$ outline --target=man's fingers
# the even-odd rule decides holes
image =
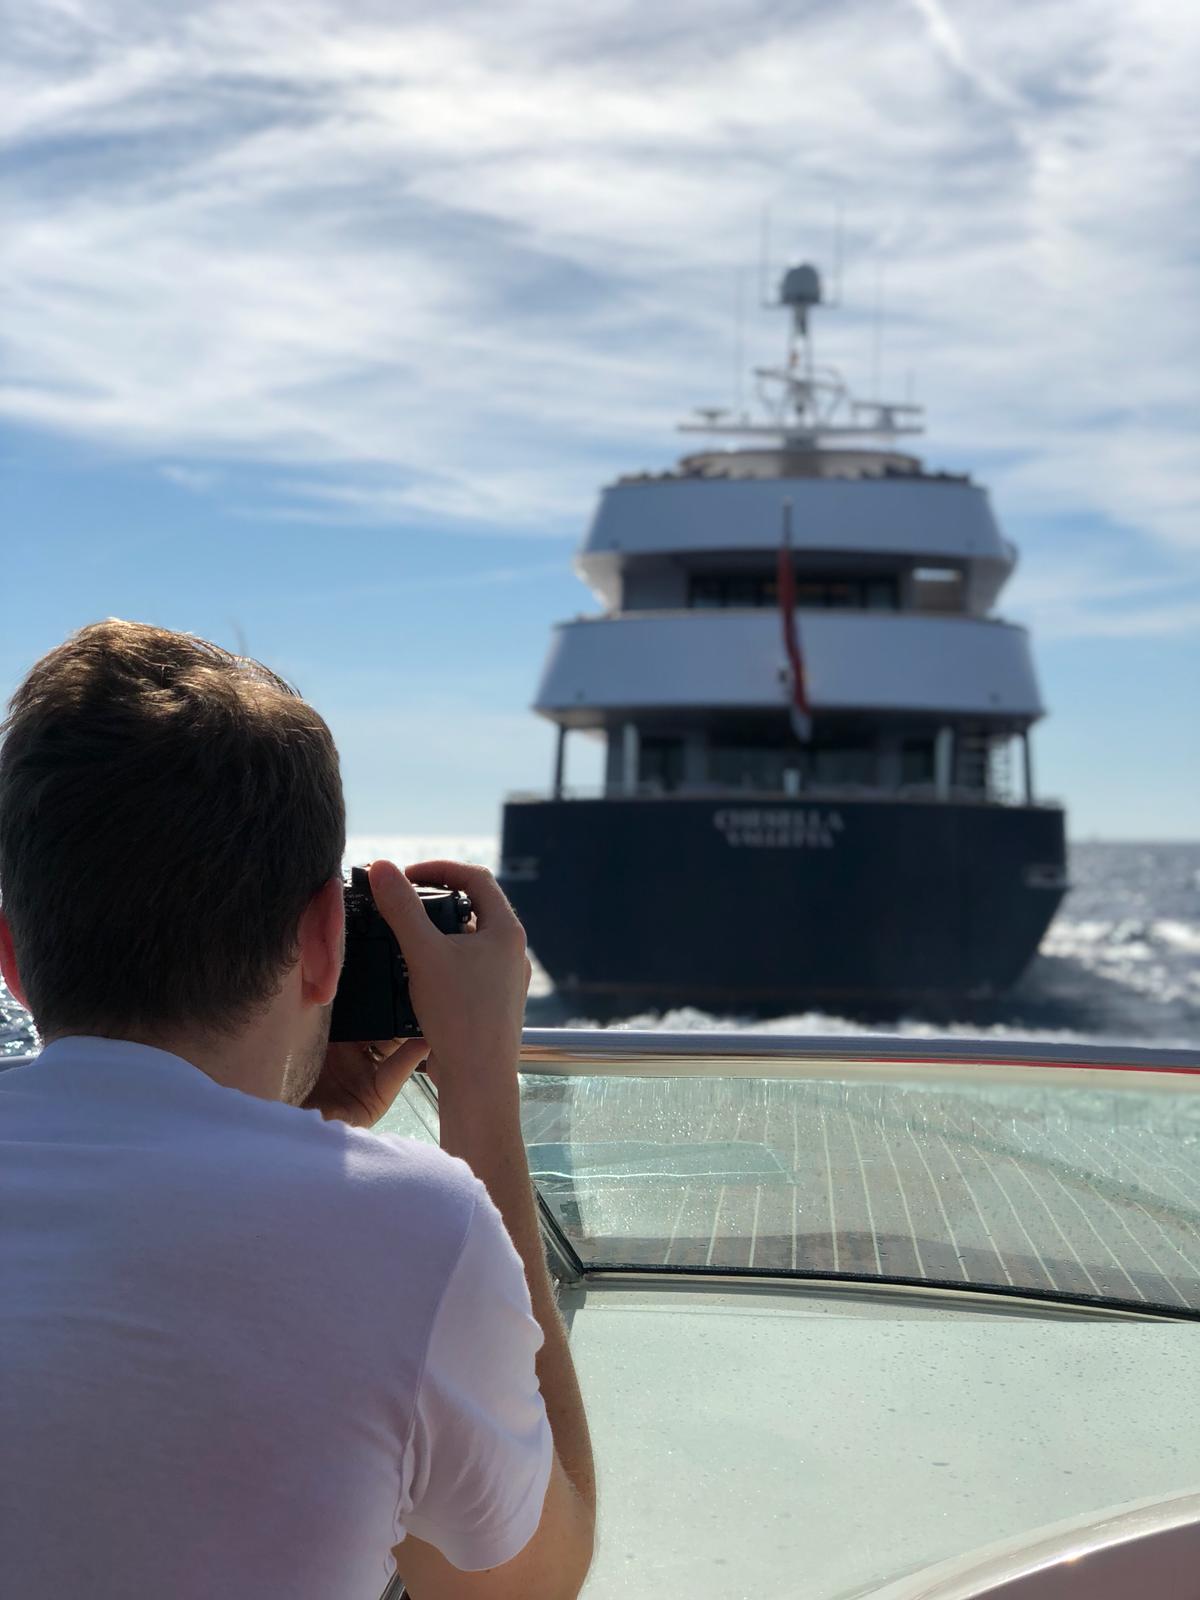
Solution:
[[[375,1076],[376,1091],[382,1099],[390,1103],[400,1091],[413,1072],[418,1069],[429,1053],[429,1047],[423,1037],[396,1042],[394,1048],[384,1047],[389,1050],[385,1059],[378,1065]]]
[[[442,885],[465,891],[470,897],[480,931],[508,922],[519,927],[516,916],[491,872],[485,867],[446,860],[433,860],[410,865],[404,870],[412,882],[431,885]]]
[[[409,1041],[404,1037],[398,1037],[387,1040],[364,1041],[362,1047],[377,1065],[385,1061]]]
[[[369,868],[370,886],[378,909],[391,928],[402,948],[408,945],[410,949],[418,947],[425,941],[442,937],[429,919],[420,897],[407,877],[394,863],[387,861],[374,861]]]

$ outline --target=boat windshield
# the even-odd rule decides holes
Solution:
[[[1154,1052],[1019,1048],[988,1057],[985,1043],[937,1047],[925,1041],[823,1041],[610,1034],[528,1036],[522,1118],[532,1171],[546,1205],[585,1271],[630,1270],[882,1280],[1200,1314],[1200,1057]],[[424,1113],[411,1100],[398,1108],[391,1126],[411,1133]]]

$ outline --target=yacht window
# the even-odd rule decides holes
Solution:
[[[916,568],[913,572],[913,605],[917,611],[949,613],[961,612],[964,608],[964,579],[962,573],[952,568]]]
[[[696,574],[691,577],[689,588],[689,604],[695,608],[718,608],[731,607],[750,608],[777,604],[777,585],[774,575],[737,573],[718,573],[714,574]]]
[[[934,780],[934,750],[932,738],[904,740],[901,752],[901,781],[903,785],[914,785],[931,784]]]
[[[820,574],[796,577],[796,600],[798,607],[813,609],[854,609],[893,610],[898,608],[898,586],[895,576],[862,577]],[[689,605],[694,608],[749,608],[778,605],[777,579],[774,575],[738,573],[702,573],[692,575],[689,586]]]
[[[762,580],[747,576],[732,576],[727,582],[727,593],[726,604],[735,607],[752,607],[764,603],[761,592],[763,587]]]
[[[709,780],[722,787],[783,792],[785,764],[795,766],[795,751],[759,746],[728,744],[711,747],[708,757]]]
[[[796,585],[797,603],[800,607],[849,609],[858,607],[861,603],[861,585],[843,580],[818,579],[814,580],[802,580]]]
[[[668,792],[677,789],[683,781],[684,765],[684,748],[682,739],[675,737],[643,737],[640,744],[639,761],[639,782],[643,788]]]
[[[852,785],[873,785],[876,781],[876,754],[873,748],[865,746],[844,746],[828,748],[817,746],[813,752],[813,775],[817,784],[833,786]]]
[[[715,576],[698,575],[691,578],[689,589],[689,603],[690,607],[707,609],[724,607],[727,603],[726,579]]]

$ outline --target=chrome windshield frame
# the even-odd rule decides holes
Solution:
[[[1169,1306],[1158,1302],[1071,1293],[1067,1291],[927,1277],[804,1269],[682,1265],[584,1264],[578,1279],[562,1280],[569,1285],[599,1286],[624,1281],[644,1288],[654,1284],[736,1284],[763,1290],[869,1290],[901,1294],[926,1293],[976,1304],[999,1303],[1061,1309],[1137,1320],[1200,1323],[1200,1308]]]
[[[571,1076],[595,1075],[728,1077],[805,1076],[817,1068],[858,1066],[910,1072],[914,1067],[938,1076],[965,1067],[976,1073],[998,1072],[1011,1079],[1013,1068],[1024,1077],[1041,1070],[1113,1071],[1194,1076],[1200,1085],[1200,1049],[1147,1047],[1076,1042],[905,1035],[780,1035],[749,1031],[673,1031],[606,1029],[525,1029],[520,1066],[524,1072]]]
[[[994,1310],[999,1305],[1010,1314],[1044,1315],[1051,1310],[1098,1320],[1200,1321],[1200,1310],[1166,1307],[1157,1304],[1092,1297],[1036,1289],[884,1275],[840,1274],[813,1270],[632,1266],[584,1267],[580,1285],[587,1290],[650,1290],[656,1293],[681,1292],[702,1289],[726,1295],[789,1292],[807,1296],[879,1299],[887,1297],[902,1303],[927,1305],[953,1311]]]

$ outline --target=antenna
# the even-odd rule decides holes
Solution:
[[[745,374],[744,351],[745,315],[744,298],[744,268],[735,268],[735,309],[734,348],[733,352],[735,411],[740,416],[745,416]]]
[[[843,206],[840,200],[836,204],[833,240],[833,251],[831,276],[832,284],[832,293],[825,303],[832,308],[839,308],[842,303],[843,233]]]
[[[759,295],[761,307],[765,309],[772,308],[775,303],[768,298],[769,288],[770,226],[770,205],[764,204],[762,212],[760,234],[759,279]]]
[[[874,396],[880,392],[880,371],[883,331],[885,316],[886,270],[885,264],[877,260],[875,268],[875,302],[872,323],[871,364],[871,392]]]

